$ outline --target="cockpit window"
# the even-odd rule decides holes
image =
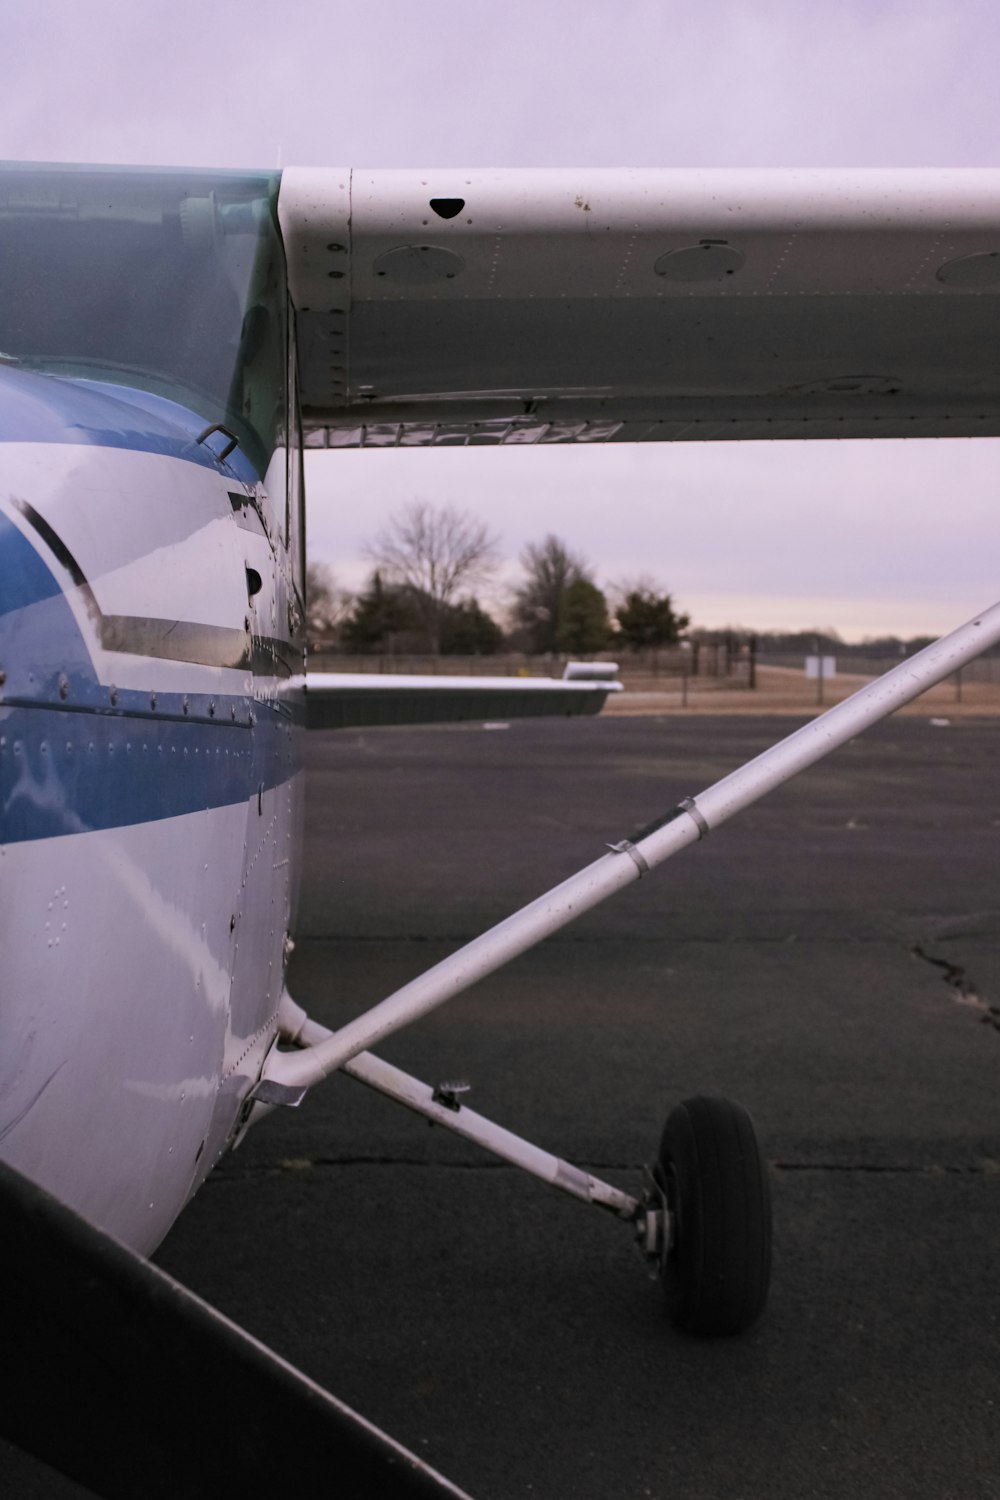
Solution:
[[[274,215],[280,175],[28,165],[0,167],[0,352],[29,367],[52,373],[137,387],[184,404],[206,420],[230,427],[260,473],[276,444],[283,441],[286,360],[284,259]]]

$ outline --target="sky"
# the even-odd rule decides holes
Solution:
[[[1000,10],[989,0],[842,0],[834,7],[799,0],[445,0],[286,0],[281,7],[237,0],[6,0],[0,66],[0,159],[247,167],[314,165],[369,167],[546,166],[867,167],[1000,166]],[[483,515],[498,533],[507,562],[501,586],[516,582],[518,552],[551,530],[586,557],[602,585],[650,574],[702,626],[838,629],[847,640],[884,632],[906,635],[951,628],[996,599],[1000,547],[1000,440],[893,442],[698,444],[316,453],[307,458],[310,552],[347,587],[361,587],[368,567],[363,548],[395,510],[416,497]]]

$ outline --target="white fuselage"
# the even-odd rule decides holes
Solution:
[[[281,686],[297,669],[291,640],[296,622],[285,521],[285,452],[278,448],[264,484],[248,482],[211,457],[63,439],[0,443],[0,554],[12,582],[0,598],[0,779],[4,819],[0,858],[0,1156],[95,1222],[143,1253],[154,1247],[230,1141],[248,1093],[275,1038],[291,912],[299,792],[296,703]]]

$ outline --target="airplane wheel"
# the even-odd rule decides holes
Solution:
[[[673,1228],[670,1245],[661,1260],[660,1275],[670,1313],[676,1325],[688,1333],[702,1335],[731,1335],[748,1329],[763,1311],[769,1286],[771,1254],[771,1206],[766,1164],[761,1155],[751,1117],[740,1105],[722,1098],[699,1096],[683,1102],[670,1113],[663,1132],[656,1175],[666,1195]]]

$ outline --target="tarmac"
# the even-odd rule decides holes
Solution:
[[[774,1205],[774,1268],[769,1306],[757,1327],[741,1337],[705,1342],[676,1332],[626,1225],[543,1186],[340,1076],[256,1126],[183,1214],[156,1261],[479,1499],[834,1500],[977,1500],[1000,1496],[1000,721],[966,714],[941,724],[924,715],[898,716],[836,753],[684,854],[379,1049],[423,1080],[469,1079],[471,1107],[625,1189],[638,1190],[669,1108],[697,1092],[731,1095],[752,1111],[770,1168]],[[796,718],[714,713],[319,733],[310,736],[305,868],[290,990],[317,1020],[334,1027],[798,725]]]

